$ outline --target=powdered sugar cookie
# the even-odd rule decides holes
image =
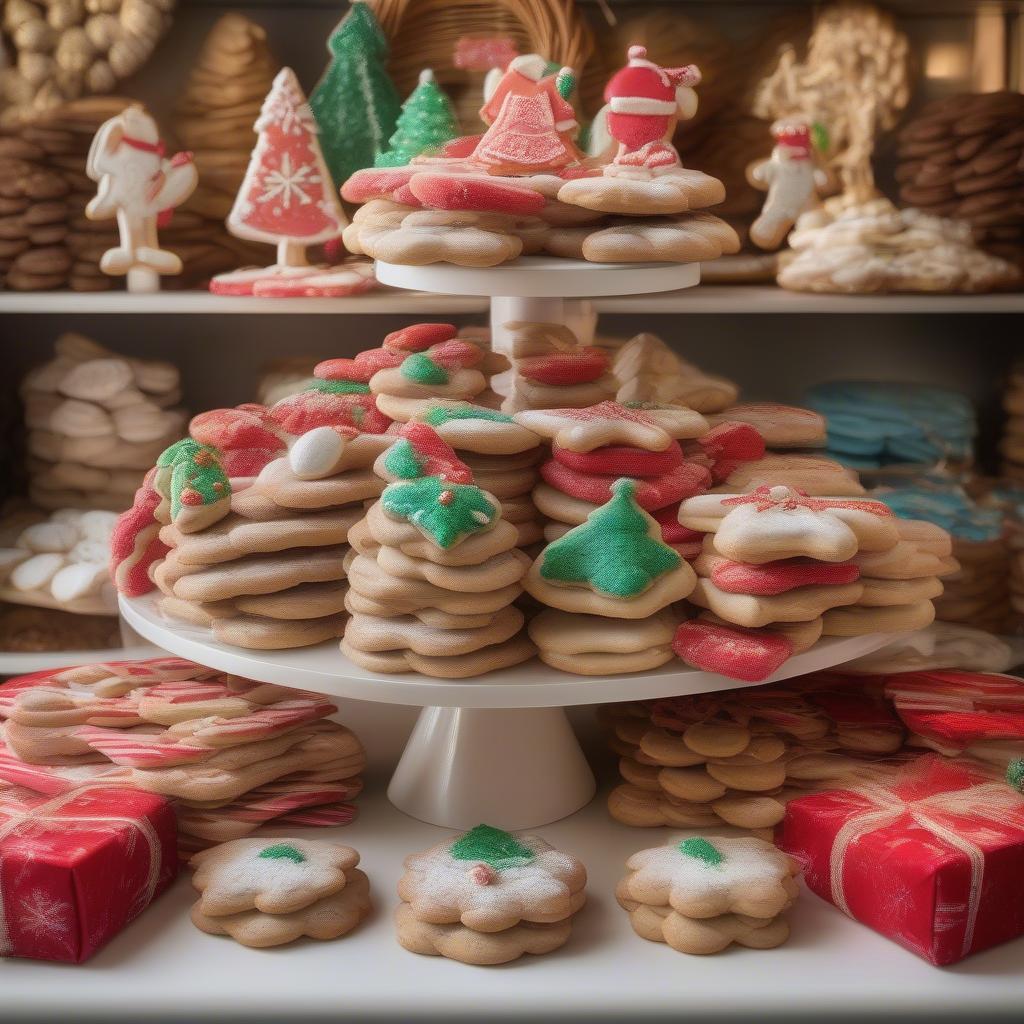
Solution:
[[[195,870],[192,885],[201,895],[197,908],[206,916],[217,917],[253,910],[273,914],[289,913],[342,890],[346,883],[346,875],[359,861],[359,855],[351,847],[320,841],[276,839],[237,839],[191,857],[190,864]]]

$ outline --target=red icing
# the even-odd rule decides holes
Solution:
[[[426,206],[444,210],[465,210],[504,213],[517,216],[529,216],[538,214],[545,206],[545,197],[532,189],[503,182],[489,180],[485,177],[478,178],[421,172],[411,179],[409,187],[413,195]]]
[[[385,336],[381,345],[386,349],[397,350],[403,353],[421,352],[441,343],[455,338],[457,333],[455,325],[447,323],[417,323],[392,332]]]
[[[252,286],[252,294],[257,297],[275,298],[302,297],[341,297],[359,294],[376,287],[375,277],[345,271],[344,265],[318,270],[314,269],[308,274],[300,276],[275,274],[254,282]]]
[[[449,482],[459,484],[474,484],[472,472],[457,456],[455,452],[429,424],[414,421],[406,424],[399,430],[399,436],[408,439],[424,463],[422,470],[423,476],[437,476]]]
[[[684,463],[684,455],[678,442],[673,441],[670,447],[661,452],[652,452],[630,446],[604,446],[585,453],[577,453],[556,444],[552,445],[552,454],[555,460],[568,468],[582,473],[626,476],[637,478],[659,476],[671,471]]]
[[[482,137],[479,133],[460,137],[450,141],[440,150],[439,157],[446,159],[464,159],[472,155]]]
[[[667,473],[658,476],[639,480],[636,492],[636,502],[646,510],[655,510],[702,492],[710,484],[710,475],[704,467],[689,463],[683,463]],[[569,496],[595,504],[603,504],[609,500],[612,494],[611,487],[619,476],[579,473],[553,460],[549,460],[540,466],[541,477],[551,486]]]
[[[710,579],[720,589],[729,593],[768,596],[779,594],[804,586],[817,585],[840,585],[856,582],[860,576],[860,569],[851,563],[825,563],[807,558],[795,558],[755,565],[724,560],[714,566]]]
[[[428,354],[432,361],[448,370],[474,366],[483,359],[483,352],[479,347],[468,342],[457,339],[453,339],[442,343],[429,350]]]
[[[348,426],[367,433],[385,433],[393,421],[378,410],[372,394],[331,394],[315,391],[306,391],[283,399],[270,408],[270,416],[279,427],[295,437],[320,426]]]
[[[792,644],[784,635],[768,631],[721,625],[699,620],[694,620],[680,624],[673,642],[673,651],[686,663],[701,670],[719,673],[730,678],[753,682],[761,682],[782,666],[792,654]]]
[[[827,511],[837,509],[842,509],[868,512],[883,517],[891,517],[895,514],[884,503],[868,500],[850,500],[826,498],[812,498],[803,490],[796,488],[786,488],[787,493],[782,498],[774,498],[770,492],[774,489],[768,485],[761,485],[749,494],[722,500],[721,504],[728,507],[754,504],[758,512],[779,508],[786,510],[802,507],[815,511]]]
[[[323,380],[352,381],[362,383],[368,383],[372,376],[380,370],[394,367],[400,365],[404,358],[402,354],[383,348],[362,351],[353,358],[336,358],[323,361],[317,364],[314,369],[314,376]]]
[[[242,407],[211,410],[193,417],[189,424],[189,434],[193,439],[226,452],[238,449],[256,448],[274,451],[284,451],[285,445],[278,435],[269,428],[272,424],[266,408],[260,405],[248,404]]]
[[[145,476],[142,486],[137,490],[131,507],[119,516],[110,540],[111,571],[119,592],[131,597],[140,596],[151,591],[154,586],[149,576],[149,569],[152,564],[165,556],[169,550],[168,546],[159,540],[155,512],[162,500],[152,485],[157,471],[152,468]],[[138,539],[147,528],[153,535],[144,545],[140,553],[136,551]]]
[[[376,198],[390,197],[397,189],[407,184],[416,171],[415,167],[404,167],[381,169],[369,168],[358,170],[344,182],[341,188],[341,197],[348,202],[361,204]]]
[[[609,363],[608,356],[598,348],[586,347],[574,352],[530,357],[517,360],[516,367],[518,373],[526,379],[553,386],[567,386],[592,382],[600,378],[607,371]]]
[[[394,202],[415,208],[422,208],[422,204],[412,191],[409,184],[404,184],[395,190],[391,198]]]
[[[702,544],[704,533],[692,530],[681,525],[678,521],[679,504],[673,504],[657,510],[651,513],[662,529],[662,536],[666,543],[675,544]]]
[[[696,441],[697,447],[711,460],[713,477],[716,483],[723,481],[742,463],[762,458],[765,453],[765,441],[757,429],[746,423],[729,421],[718,424]]]

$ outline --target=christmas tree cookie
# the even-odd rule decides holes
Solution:
[[[432,155],[458,135],[458,125],[456,115],[450,100],[438,84],[431,69],[425,69],[420,74],[417,86],[403,104],[398,118],[395,132],[391,137],[385,150],[377,154],[374,163],[376,167],[393,167],[404,166],[422,154]]]
[[[461,835],[405,859],[405,872],[397,888],[402,901],[395,915],[399,944],[414,952],[483,965],[506,963],[526,954],[540,955],[560,948],[570,937],[572,918],[585,903],[586,870],[577,857],[557,851],[537,835],[507,832],[483,823]]]
[[[244,179],[227,220],[228,230],[238,238],[277,245],[277,260],[271,267],[248,268],[214,277],[209,287],[216,294],[274,297],[343,296],[365,291],[375,285],[371,266],[361,261],[333,267],[309,265],[306,249],[339,239],[348,222],[321,152],[318,127],[293,70],[284,67],[277,75],[254,126],[258,139]]]
[[[541,658],[556,667],[582,674],[641,671],[671,661],[670,641],[675,622],[669,606],[691,594],[696,579],[688,563],[662,539],[659,524],[636,503],[637,482],[624,477],[614,483],[610,500],[590,514],[586,521],[547,546],[533,563],[524,585],[530,595],[549,607],[530,623],[530,636],[539,647]]]
[[[615,889],[618,902],[629,914],[634,931],[647,940],[664,942],[681,953],[714,954],[734,943],[761,950],[781,945],[790,935],[784,915],[798,895],[796,862],[764,840],[695,836],[638,852],[627,860],[628,873]]]
[[[477,486],[469,469],[429,426],[419,423],[407,425],[392,447],[377,460],[390,483],[348,536],[354,551],[346,561],[350,590],[345,603],[351,614],[341,649],[356,664],[380,672],[416,671],[444,678],[463,678],[516,664],[530,658],[535,650],[523,632],[524,615],[511,604],[519,594],[530,559],[517,549],[518,530],[502,520],[499,499]]]

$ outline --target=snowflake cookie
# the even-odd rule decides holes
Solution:
[[[557,851],[537,835],[507,832],[481,824],[465,834],[443,842],[422,853],[410,855],[405,861],[406,872],[397,889],[407,908],[402,914],[419,922],[435,925],[460,924],[473,932],[498,933],[525,923],[539,925],[565,921],[583,906],[586,871],[579,858]],[[443,955],[463,959],[456,953],[438,950]]]
[[[263,838],[237,840],[197,853],[189,862],[196,869],[192,884],[202,895],[197,907],[204,916],[215,918],[255,911],[265,914],[289,914],[344,889],[349,871],[359,862],[359,855],[350,847],[326,842],[294,839]]]

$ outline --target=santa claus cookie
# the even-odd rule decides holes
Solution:
[[[355,928],[370,912],[369,885],[365,874],[355,867],[360,857],[352,848],[320,841],[269,838],[235,840],[195,854],[189,863],[196,869],[192,884],[202,894],[192,911],[192,921],[200,930],[213,934],[227,934],[243,945],[260,948],[282,945],[304,936],[322,940],[338,938]]]
[[[636,853],[627,862],[628,874],[620,881],[615,894],[621,906],[629,912],[633,928],[641,937],[666,943],[682,953],[705,954],[717,952],[734,943],[755,948],[770,948],[785,942],[790,930],[782,915],[798,897],[796,862],[761,839],[734,839],[698,836]]]
[[[399,943],[414,952],[439,955],[469,963],[494,964],[507,962],[527,953],[539,954],[555,950],[569,939],[572,917],[585,901],[586,869],[576,857],[555,850],[537,835],[509,833],[483,824],[464,834],[405,860],[406,871],[397,888],[403,902],[395,916]]]

